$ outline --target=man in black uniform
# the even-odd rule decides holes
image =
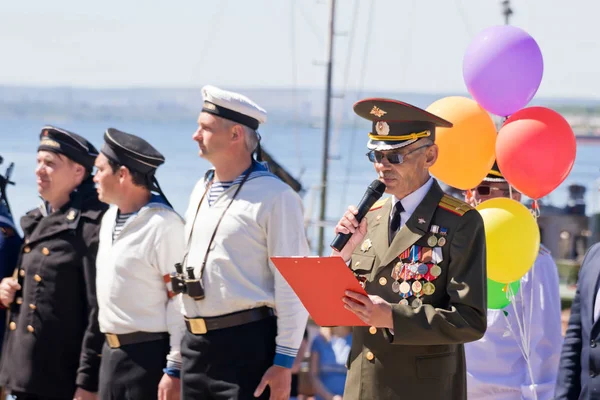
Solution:
[[[98,327],[98,313],[95,290],[95,260],[97,251],[100,220],[107,207],[98,200],[91,174],[97,151],[87,140],[74,133],[49,126],[42,129],[38,150],[36,171],[38,191],[44,202],[40,207],[27,213],[20,221],[25,241],[17,268],[17,278],[5,278],[0,284],[0,302],[10,308],[9,324],[4,343],[0,373],[0,383],[19,400],[60,399],[96,399],[101,349],[104,341]]]
[[[0,174],[0,279],[13,275],[22,243],[22,239],[17,231],[9,205],[6,190],[7,186],[10,182],[10,175],[11,165],[4,176]],[[0,343],[4,336],[6,321],[6,309],[0,302]],[[0,165],[4,160],[0,155]]]

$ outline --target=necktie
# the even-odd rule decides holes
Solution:
[[[397,201],[393,208],[392,217],[390,223],[390,229],[389,242],[391,243],[395,235],[399,229],[400,227],[401,218],[400,214],[404,211],[404,209],[400,201]]]

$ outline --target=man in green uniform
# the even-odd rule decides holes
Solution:
[[[360,399],[369,400],[409,398],[466,399],[466,370],[463,344],[481,338],[486,330],[486,258],[484,229],[481,215],[466,203],[444,194],[437,182],[428,172],[438,157],[438,147],[434,144],[436,127],[452,127],[451,123],[425,111],[405,103],[386,99],[366,99],[354,104],[355,113],[373,122],[366,153],[390,196],[376,203],[361,222],[356,220],[357,209],[351,205],[336,227],[335,233],[354,233],[340,253],[333,252],[345,259],[370,296],[349,292],[343,300],[346,308],[352,311],[370,326],[354,328],[344,400]]]

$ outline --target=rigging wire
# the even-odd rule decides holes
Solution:
[[[216,13],[212,19],[212,23],[210,27],[203,43],[201,47],[201,51],[198,53],[196,53],[200,55],[200,60],[196,63],[195,68],[192,72],[192,79],[194,76],[196,71],[200,71],[204,61],[208,59],[207,53],[211,45],[215,42],[215,38],[219,32],[219,28],[224,25],[221,21],[225,10],[228,10],[227,4],[229,0],[225,0],[220,3]],[[194,83],[198,79],[193,79]]]
[[[461,1],[462,0],[454,0],[456,6],[466,31],[469,37],[473,37],[473,31],[468,21],[468,18],[466,12],[463,7]]]
[[[340,197],[340,209],[345,209],[347,205],[346,199],[353,165],[355,161],[353,158],[354,149],[356,142],[359,118],[355,114],[354,121],[351,131],[353,132],[350,139],[350,144],[347,153],[347,164],[345,169],[346,173],[342,185],[342,194]],[[360,81],[358,91],[358,97],[361,98],[363,94],[365,77],[366,77],[367,61],[369,58],[370,40],[372,32],[373,22],[373,16],[375,8],[375,0],[370,0],[369,13],[367,19],[367,29],[365,37],[365,42],[360,73]]]
[[[346,110],[345,104],[351,64],[354,47],[354,41],[356,29],[356,24],[358,16],[359,0],[354,0],[353,17],[351,25],[351,31],[347,47],[346,60],[344,74],[344,81],[341,94],[342,105],[338,108],[337,119],[336,117],[332,143],[333,143],[331,154],[338,154],[337,144],[339,143],[339,139],[344,111]]]
[[[405,77],[410,66],[412,59],[412,51],[413,45],[412,41],[414,29],[414,26],[416,18],[412,17],[416,15],[416,0],[411,1],[411,7],[408,13],[409,21],[407,34],[403,36],[404,40],[401,46],[404,46],[404,53],[403,57],[400,62],[400,70],[398,82],[403,85],[406,81]]]
[[[325,44],[323,37],[323,35],[319,33],[319,29],[315,26],[314,22],[307,16],[303,7],[299,7],[298,9],[300,10],[300,14],[303,18],[320,45],[324,46]]]

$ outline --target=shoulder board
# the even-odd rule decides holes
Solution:
[[[382,208],[385,203],[386,203],[389,198],[385,198],[385,199],[380,200],[375,203],[370,209],[369,211],[373,211]]]
[[[464,215],[466,212],[473,209],[470,205],[460,200],[446,194],[444,194],[438,206],[439,207],[460,216]]]

